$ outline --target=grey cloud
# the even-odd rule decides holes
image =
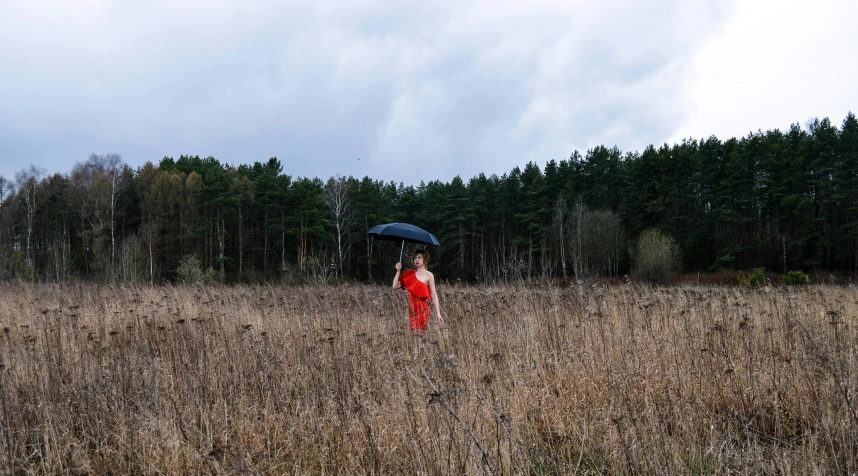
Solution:
[[[679,92],[695,48],[722,23],[727,13],[720,1],[502,2],[388,2],[365,0],[358,2],[289,3],[272,2],[148,3],[145,7],[124,2],[78,6],[74,17],[81,25],[61,23],[61,11],[45,17],[34,7],[18,7],[0,20],[0,164],[0,173],[8,176],[31,162],[62,173],[91,152],[119,152],[131,166],[182,154],[212,155],[233,165],[279,156],[290,174],[325,177],[342,174],[416,183],[422,179],[468,178],[480,172],[501,174],[524,162],[566,158],[574,148],[583,149],[602,143],[632,149],[667,138],[686,114]]]

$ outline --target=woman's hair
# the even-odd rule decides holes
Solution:
[[[428,252],[422,249],[418,249],[413,252],[413,254],[412,259],[419,254],[423,256],[424,264],[428,264],[430,258]]]

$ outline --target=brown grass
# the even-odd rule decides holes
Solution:
[[[737,287],[652,289],[639,287],[501,288],[441,288],[447,330],[432,329],[420,338],[420,354],[414,358],[415,337],[407,330],[404,295],[381,287],[298,288],[282,287],[132,287],[0,285],[0,409],[0,468],[5,473],[327,473],[475,474],[554,473],[852,473],[858,470],[858,366],[857,305],[855,288],[829,287],[785,288],[748,292]]]

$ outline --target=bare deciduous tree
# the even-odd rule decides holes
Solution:
[[[567,277],[566,262],[566,242],[567,217],[569,212],[566,206],[564,198],[560,195],[555,202],[553,213],[553,219],[555,230],[557,234],[559,254],[559,258],[563,276]]]
[[[13,193],[11,183],[2,175],[0,175],[0,227],[2,227],[3,210],[3,206],[4,202],[9,194]],[[3,236],[2,229],[0,229],[0,250],[2,250],[2,240]]]
[[[343,274],[343,266],[344,246],[347,246],[347,242],[344,243],[348,230],[353,220],[353,216],[351,204],[351,182],[345,177],[338,176],[329,179],[322,192],[322,198],[333,220],[337,250],[339,273],[341,277]]]
[[[154,274],[155,270],[154,255],[154,248],[155,236],[158,231],[158,229],[154,221],[150,220],[145,222],[141,226],[141,231],[145,240],[147,250],[149,274],[149,280],[150,284],[154,284]]]
[[[23,169],[16,173],[16,186],[18,193],[25,205],[27,216],[26,255],[27,264],[32,269],[34,265],[31,249],[31,241],[33,225],[36,210],[40,202],[37,196],[38,188],[44,173],[44,169],[31,164],[28,168]]]
[[[569,230],[571,236],[573,272],[576,278],[583,276],[588,268],[587,263],[586,256],[584,252],[584,216],[587,211],[586,207],[580,197],[575,204],[571,214],[571,221]]]
[[[72,270],[71,247],[67,223],[63,223],[62,229],[59,231],[53,251],[54,271],[57,282],[62,282],[71,275]]]
[[[105,229],[109,227],[110,234],[109,257],[105,271],[111,281],[116,279],[116,215],[119,201],[130,185],[129,176],[119,154],[112,153],[101,155],[92,153],[86,161],[75,166],[71,174],[72,188],[72,196],[78,208],[84,227],[84,240],[87,247],[94,248]]]
[[[117,267],[119,278],[122,282],[131,283],[139,282],[143,277],[145,273],[146,262],[145,241],[140,235],[136,234],[126,238],[122,243],[118,260]]]
[[[233,168],[230,172],[232,175],[232,193],[238,200],[238,254],[239,276],[243,276],[244,264],[243,266],[244,246],[244,232],[243,228],[245,219],[244,212],[248,203],[252,202],[254,195],[252,182],[245,176],[239,174]],[[285,244],[283,253],[285,254]]]
[[[569,225],[572,264],[575,276],[580,277],[595,274],[599,275],[614,274],[618,273],[620,264],[625,256],[626,244],[625,233],[619,217],[611,211],[590,211],[580,199],[573,208]]]
[[[625,233],[619,217],[614,212],[603,210],[589,211],[585,216],[583,225],[585,240],[585,251],[588,257],[589,269],[590,274],[605,275],[614,275],[618,273],[620,263],[624,256],[627,247]]]
[[[9,257],[4,248],[3,243],[4,222],[3,221],[3,206],[8,196],[14,194],[13,184],[4,177],[5,176],[0,175],[0,278],[1,280],[4,276]]]
[[[118,202],[129,186],[129,181],[126,180],[125,167],[121,160],[121,155],[114,153],[110,153],[102,157],[105,164],[105,169],[110,186],[109,202],[110,214],[111,248],[111,267],[115,267],[116,263],[116,241],[115,237],[116,219],[116,211]],[[91,158],[96,155],[92,154]]]

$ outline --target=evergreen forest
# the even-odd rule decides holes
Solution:
[[[135,170],[124,163],[119,153],[94,154],[80,160],[68,174],[52,173],[31,165],[11,177],[0,177],[0,279],[55,282],[79,281],[177,283],[195,274],[210,282],[388,282],[399,253],[399,244],[367,238],[366,230],[379,223],[408,221],[435,234],[443,246],[430,248],[430,269],[444,282],[492,283],[535,279],[633,274],[633,243],[645,231],[653,228],[672,238],[679,247],[683,272],[753,269],[823,271],[849,276],[858,270],[858,119],[850,112],[838,127],[826,118],[784,130],[757,131],[741,138],[693,140],[632,152],[601,146],[541,165],[532,162],[503,174],[412,184],[386,182],[367,177],[297,177],[277,157],[243,164],[226,164],[213,157],[184,156],[147,163]]]

